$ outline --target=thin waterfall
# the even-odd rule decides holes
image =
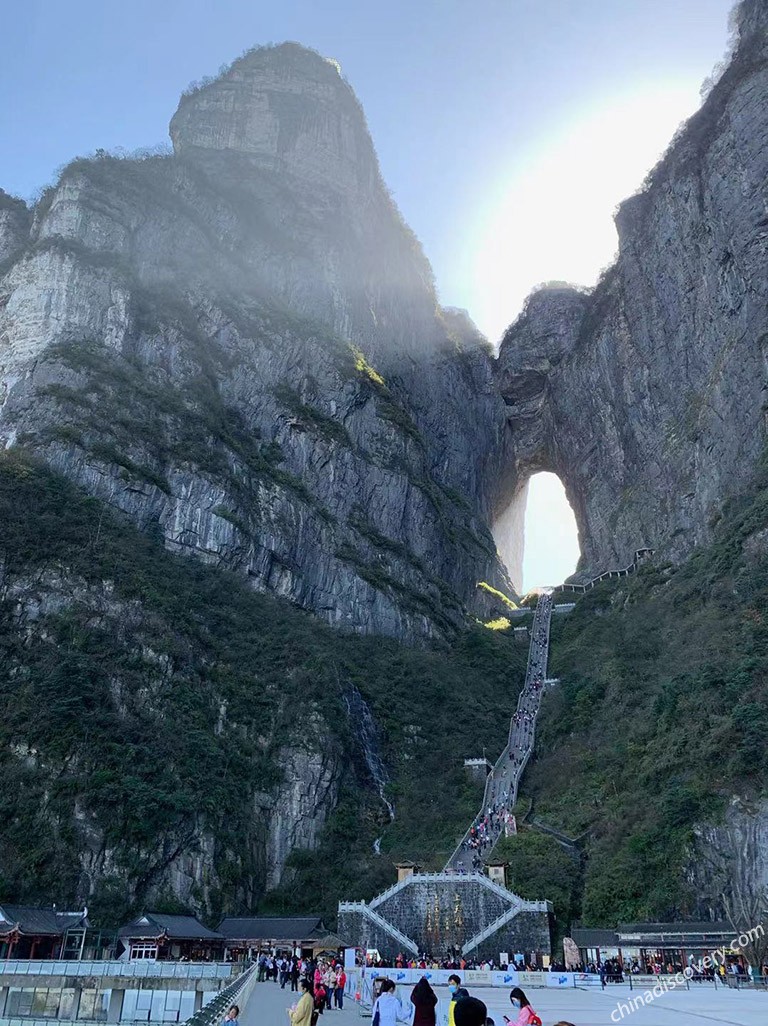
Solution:
[[[386,796],[385,790],[389,780],[385,767],[380,755],[379,732],[369,706],[357,688],[350,684],[344,698],[350,720],[355,730],[362,749],[366,765],[371,777],[375,784],[382,802],[386,807],[390,822],[395,819],[395,809]],[[382,838],[380,837],[374,841],[373,848],[375,854],[381,854],[380,846]]]

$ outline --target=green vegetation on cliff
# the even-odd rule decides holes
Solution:
[[[612,925],[619,921],[664,919],[703,915],[696,896],[686,883],[686,868],[694,857],[694,823],[717,821],[728,797],[734,793],[756,796],[765,792],[768,775],[768,616],[768,482],[763,474],[751,496],[731,502],[717,526],[714,542],[679,566],[648,566],[632,577],[598,587],[579,600],[573,613],[553,625],[552,673],[562,679],[543,704],[537,741],[538,757],[525,778],[524,793],[534,798],[537,818],[574,836],[589,831],[581,913],[584,923]]]
[[[385,639],[341,634],[274,597],[255,594],[241,577],[165,551],[160,538],[147,533],[40,464],[13,450],[0,456],[0,768],[4,784],[0,798],[0,898],[27,901],[87,902],[98,915],[116,920],[144,903],[177,905],[169,886],[169,864],[190,875],[189,905],[209,916],[256,909],[265,891],[264,818],[258,811],[282,783],[281,754],[289,744],[321,753],[337,765],[340,799],[315,851],[294,853],[292,886],[271,899],[273,904],[332,912],[339,896],[368,897],[393,878],[393,858],[441,859],[452,847],[478,803],[480,794],[463,780],[463,758],[500,749],[524,671],[525,648],[478,626],[439,650],[412,650]],[[366,766],[359,729],[344,700],[355,687],[369,704],[380,732],[379,751],[392,776],[388,794],[398,810],[392,825]],[[384,856],[373,855],[373,840],[381,834]],[[202,858],[203,872],[192,872],[192,863]]]

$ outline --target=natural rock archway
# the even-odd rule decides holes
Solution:
[[[640,192],[622,205],[617,215],[619,257],[592,293],[557,285],[535,292],[502,340],[495,379],[506,404],[513,471],[502,474],[497,513],[520,501],[522,482],[536,470],[551,470],[562,479],[577,519],[582,553],[580,568],[587,575],[630,563],[634,550],[647,545],[675,559],[707,540],[725,499],[748,487],[765,445],[768,366],[768,120],[765,96],[768,89],[768,13],[763,5],[748,0],[738,11],[739,44],[732,61],[699,112],[692,117]]]

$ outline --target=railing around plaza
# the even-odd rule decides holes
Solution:
[[[748,975],[727,973],[724,979],[721,976],[720,982],[734,989],[768,989],[768,976],[762,975]]]
[[[49,960],[0,960],[0,975],[61,976],[148,978],[203,979],[225,979],[237,973],[240,967],[234,963],[180,962],[144,960],[131,961]]]
[[[257,964],[254,964],[244,972],[231,984],[222,990],[201,1009],[184,1022],[183,1026],[211,1026],[220,1022],[229,1007],[234,1003],[239,1003],[241,1007],[241,1013],[250,995],[252,987],[257,978]]]
[[[509,970],[466,970],[461,973],[463,982],[472,989],[486,987],[507,989],[511,986],[521,986],[525,991],[539,989],[600,989],[603,985],[599,974],[574,971]],[[653,990],[654,986],[661,986],[665,993],[681,990],[716,988],[726,986],[735,989],[768,989],[768,977],[727,974],[725,979],[717,975],[696,975],[680,980],[680,974],[625,974],[607,976],[605,989],[626,995],[627,1001],[631,991]],[[374,979],[386,976],[398,985],[407,987],[416,983],[421,976],[426,974],[433,987],[447,986],[449,974],[455,970],[441,969],[401,969],[394,967],[382,967],[375,969],[357,969],[348,973],[347,996],[352,999],[359,993],[361,1004],[370,1004]]]

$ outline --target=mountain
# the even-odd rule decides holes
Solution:
[[[479,792],[464,779],[463,759],[482,753],[482,741],[501,748],[507,725],[496,713],[500,695],[515,697],[524,677],[526,648],[505,634],[474,625],[439,650],[412,649],[393,640],[339,632],[275,596],[253,592],[244,576],[166,550],[160,531],[145,532],[41,462],[14,450],[0,455],[0,515],[3,524],[0,578],[0,892],[28,902],[86,902],[100,920],[115,923],[141,907],[194,908],[214,921],[225,911],[252,911],[269,890],[276,908],[321,907],[331,913],[343,893],[390,883],[393,859],[406,853],[438,869],[475,810]],[[374,855],[374,840],[386,833],[381,856]]]
[[[76,158],[33,207],[0,192],[0,770],[0,890],[22,900],[81,900],[115,918],[148,902],[215,915],[261,907],[331,909],[339,895],[370,897],[400,856],[438,867],[474,812],[478,796],[463,778],[463,758],[500,751],[524,672],[525,652],[502,627],[520,577],[525,487],[536,469],[559,473],[575,508],[582,549],[579,576],[627,564],[641,545],[656,550],[655,562],[617,590],[591,592],[554,634],[553,661],[563,685],[545,705],[542,739],[528,794],[556,832],[586,832],[588,848],[580,883],[568,881],[568,911],[592,920],[704,913],[720,901],[723,864],[755,888],[763,878],[765,768],[759,752],[766,660],[761,631],[765,493],[768,14],[758,0],[745,0],[736,12],[737,44],[728,67],[638,194],[619,209],[619,258],[593,291],[554,286],[534,293],[494,354],[465,313],[439,306],[429,264],[385,189],[361,108],[336,64],[296,44],[257,48],[183,96],[170,125],[173,153]],[[724,747],[717,775],[707,769]]]

